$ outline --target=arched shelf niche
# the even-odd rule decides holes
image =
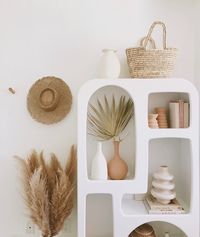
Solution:
[[[134,112],[133,117],[129,122],[129,123],[125,129],[119,136],[123,139],[120,144],[120,155],[122,159],[124,159],[128,166],[128,173],[126,179],[134,179],[135,173],[135,131]],[[109,85],[100,88],[93,93],[88,102],[87,111],[89,113],[90,104],[97,108],[97,98],[104,106],[104,96],[106,96],[108,100],[109,105],[111,105],[112,99],[114,95],[117,106],[119,100],[121,96],[125,96],[127,101],[128,97],[134,102],[132,98],[128,92],[124,89],[118,86],[113,85]],[[92,160],[95,155],[97,146],[98,138],[89,134],[88,125],[88,118],[87,121],[87,132],[86,136],[87,150],[86,152],[87,156],[87,171],[88,179],[91,179],[91,166]],[[103,152],[106,158],[107,162],[113,157],[114,152],[114,148],[112,139],[108,140],[102,142],[102,146]]]
[[[168,222],[162,221],[150,221],[152,222],[144,223],[145,224],[149,224],[153,229],[155,233],[155,236],[165,237],[165,233],[169,233],[169,236],[172,237],[176,237],[174,236],[181,237],[187,237],[183,230],[182,230],[177,226]],[[130,233],[128,237],[131,237],[131,233]]]

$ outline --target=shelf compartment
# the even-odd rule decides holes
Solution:
[[[113,236],[113,215],[112,200],[112,196],[108,194],[88,194],[86,198],[86,235],[84,235],[88,237],[101,236]]]
[[[134,199],[134,195],[132,194],[125,194],[122,199],[121,206],[121,210],[122,208],[123,215],[131,215],[129,216],[136,215],[148,215],[148,213],[143,201],[138,201]]]
[[[125,179],[131,180],[129,179],[134,179],[135,173],[135,130],[134,119],[132,118],[127,126],[120,136],[123,140],[120,144],[120,155],[123,160],[127,163],[128,167],[128,171],[127,178]],[[126,96],[126,99],[131,98],[133,102],[134,103],[133,99],[127,91],[118,86],[105,86],[98,89],[98,90],[93,93],[88,102],[88,106],[87,110],[89,111],[89,104],[91,104],[95,107],[97,104],[97,99],[100,101],[104,102],[104,96],[106,96],[108,100],[109,104],[112,100],[113,95],[114,96],[117,102],[119,100],[120,96]],[[87,173],[88,179],[91,179],[91,166],[92,160],[96,153],[97,143],[98,138],[92,136],[87,133],[86,137],[87,149]],[[107,140],[109,141],[104,141],[102,142],[103,152],[106,158],[107,162],[109,162],[109,160],[113,158],[114,152],[114,146],[112,140]],[[110,179],[106,180],[110,182]]]
[[[193,131],[190,127],[188,128],[183,128],[185,129],[180,128],[176,129],[175,128],[165,129],[154,129],[148,128],[147,132],[149,139],[164,138],[192,138],[193,136]]]
[[[135,200],[134,195],[132,194],[127,194],[123,196],[121,204],[121,207],[123,215],[130,216],[136,216],[140,215],[147,216],[161,216],[166,215],[170,216],[175,215],[184,215],[189,211],[187,211],[188,209],[185,204],[181,201],[180,202],[183,206],[186,211],[186,213],[184,214],[149,214],[145,205],[144,200]]]
[[[146,182],[141,185],[139,185],[141,179],[141,183],[143,181],[142,177],[140,180],[110,180],[109,182],[100,180],[90,180],[84,181],[84,188],[83,192],[86,193],[108,193],[110,194],[121,195],[125,193],[129,193],[133,190],[135,190],[136,193],[141,193],[146,192],[147,188],[147,182]]]
[[[149,222],[144,224],[148,224],[152,226],[154,230],[156,236],[158,236],[163,237],[165,232],[169,232],[170,237],[187,237],[187,236],[181,229],[174,225],[166,222],[158,221],[152,221],[154,222]]]
[[[148,192],[150,192],[152,180],[152,174],[158,170],[160,166],[165,165],[169,167],[169,172],[174,175],[175,189],[177,196],[178,201],[185,206],[183,207],[187,213],[190,209],[192,184],[191,182],[192,170],[192,166],[193,154],[191,151],[191,144],[190,139],[178,138],[162,138],[160,139],[153,139],[149,141],[149,169],[148,188]]]
[[[190,105],[190,100],[189,95],[188,93],[164,92],[162,93],[153,93],[149,94],[148,103],[148,112],[149,114],[154,113],[156,113],[155,108],[162,107],[166,109],[167,120],[169,128],[171,129],[170,126],[169,108],[169,103],[172,101],[184,100],[184,102],[188,102]],[[188,109],[188,117],[190,118],[190,109]],[[188,128],[190,125],[190,119],[188,120],[189,124]],[[184,129],[186,128],[181,128]]]

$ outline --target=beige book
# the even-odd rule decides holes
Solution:
[[[189,126],[189,104],[190,103],[186,102],[184,104],[184,128],[188,128]]]
[[[169,105],[169,112],[170,124],[170,128],[179,128],[179,103],[177,102],[170,102]]]

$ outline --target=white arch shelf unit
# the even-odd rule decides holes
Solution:
[[[82,86],[79,92],[78,101],[78,237],[96,237],[103,236],[126,237],[138,226],[144,223],[157,223],[155,227],[159,237],[169,223],[176,227],[171,230],[173,235],[191,237],[196,236],[199,231],[199,100],[197,90],[188,80],[171,78],[172,79],[115,79],[111,80],[103,79],[97,79],[91,80]],[[88,104],[92,96],[99,90],[108,87],[112,88],[112,86],[121,88],[128,93],[134,103],[134,160],[135,171],[133,179],[97,181],[90,180],[88,174],[89,167],[88,156],[94,155],[94,151],[90,150],[90,144],[87,133],[87,116]],[[149,215],[141,201],[136,201],[132,198],[132,194],[139,194],[148,192],[149,181],[152,174],[163,162],[169,166],[175,176],[178,197],[182,200],[183,205],[187,214],[162,215],[156,214]],[[169,101],[180,97],[189,100],[190,108],[190,127],[182,129],[152,129],[148,127],[148,113],[151,112],[153,106],[165,106]],[[110,208],[106,208],[109,213],[105,213],[105,220],[108,215],[112,217],[110,223],[110,229],[107,231],[103,226],[101,229],[95,228],[95,215],[98,216],[98,208],[99,204],[95,206],[95,200],[92,206],[97,208],[96,212],[87,213],[88,208],[92,195],[96,197],[104,195],[111,197],[109,202]],[[91,215],[91,223],[87,225],[86,216]],[[100,231],[104,229],[102,233],[95,233],[95,229]],[[95,146],[91,143],[91,147]]]

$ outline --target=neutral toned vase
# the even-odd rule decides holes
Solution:
[[[106,180],[108,177],[107,164],[106,159],[102,151],[102,143],[100,142],[98,142],[97,146],[97,150],[95,155],[92,161],[91,170],[91,179],[96,180]]]
[[[168,128],[167,113],[167,112],[166,108],[160,107],[156,108],[155,109],[155,110],[158,115],[157,120],[159,128]]]
[[[119,152],[119,147],[120,141],[114,141],[114,156],[108,163],[108,174],[111,179],[116,180],[121,180],[126,178],[128,170],[128,167],[126,163],[123,159],[121,159]]]
[[[158,114],[148,114],[148,124],[149,128],[159,128],[157,120]]]
[[[162,204],[166,204],[170,203],[170,201],[176,197],[176,194],[174,190],[175,186],[173,179],[174,178],[172,174],[169,173],[168,166],[162,165],[164,166],[160,166],[159,170],[153,174],[152,188],[151,191],[152,196],[157,199],[157,201],[161,203]]]
[[[164,237],[170,237],[170,236],[169,232],[165,232]]]
[[[120,74],[120,63],[118,58],[116,54],[117,51],[112,49],[104,49],[102,50],[103,54],[101,58],[99,69],[99,74],[100,78],[109,78],[111,79],[118,78]]]
[[[132,231],[130,235],[129,233],[129,237],[156,237],[155,233],[151,225],[147,224],[144,224],[138,227],[133,231]]]

